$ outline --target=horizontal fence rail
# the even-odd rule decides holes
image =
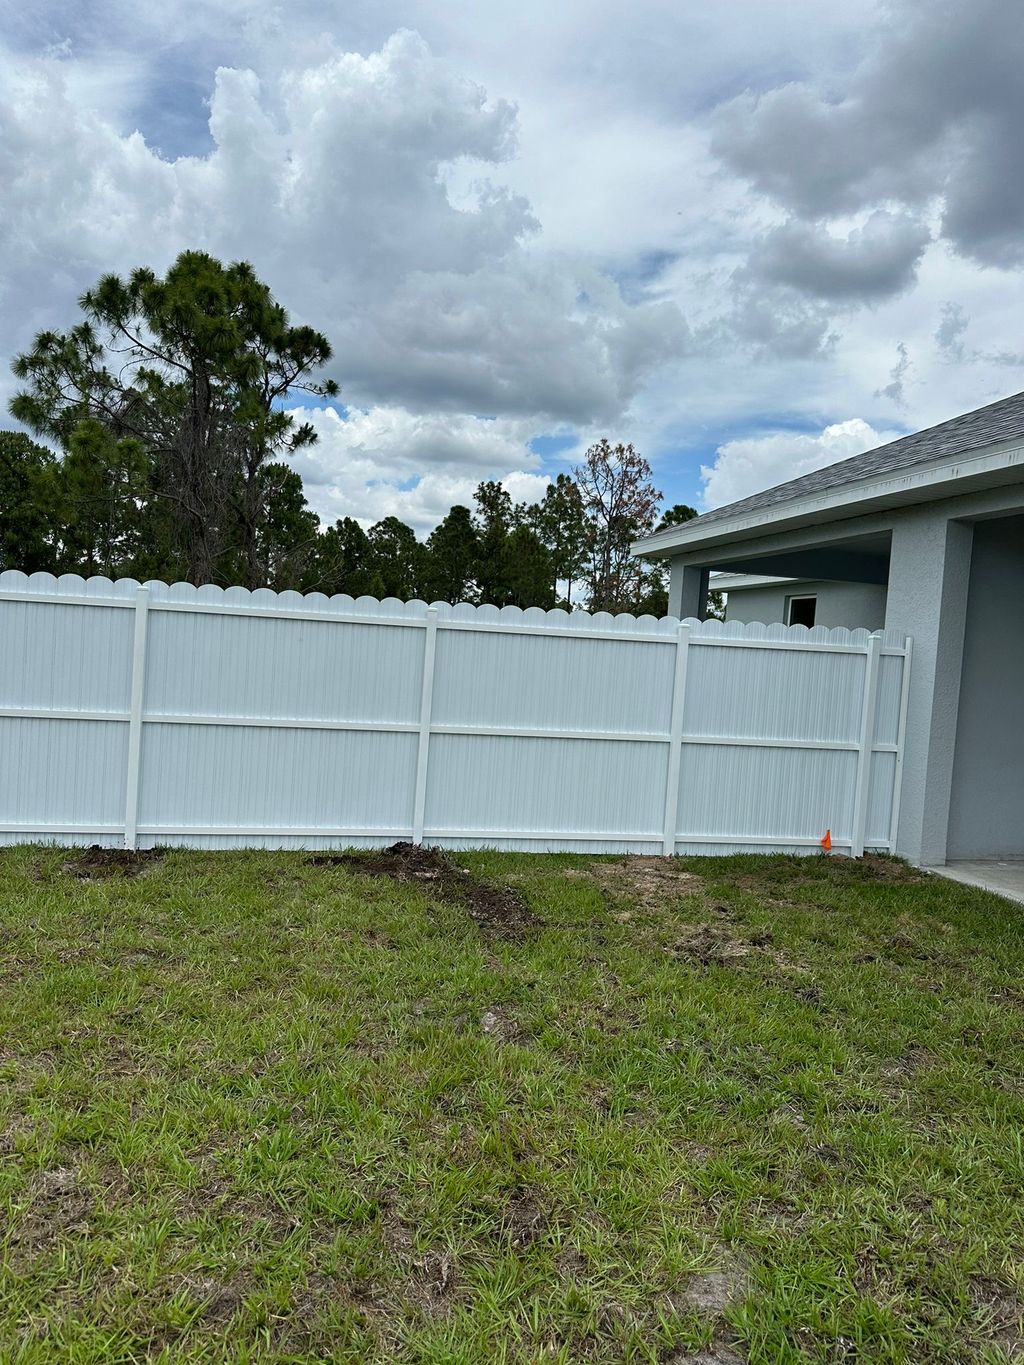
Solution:
[[[103,844],[298,847],[372,846],[404,839],[458,848],[675,853],[814,850],[828,829],[835,848],[852,853],[895,847],[912,642],[894,633],[484,607],[168,584],[0,573],[0,842],[38,840]]]

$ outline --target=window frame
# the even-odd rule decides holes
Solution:
[[[805,622],[795,622],[792,618],[794,604],[799,603],[810,602],[814,604],[812,624],[808,628],[812,628],[816,624],[818,593],[802,593],[787,596],[785,602],[785,625],[790,626],[797,624],[805,625]]]

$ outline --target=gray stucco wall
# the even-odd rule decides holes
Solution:
[[[817,595],[816,626],[876,629],[884,628],[886,608],[886,588],[881,585],[831,581],[802,581],[734,590],[727,596],[726,619],[747,622],[777,623],[785,620],[786,599],[791,595]]]
[[[1020,701],[1024,684],[1024,516],[976,523],[974,535],[950,807],[947,856],[951,858],[1024,857],[1024,723]]]

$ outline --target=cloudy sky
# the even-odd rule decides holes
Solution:
[[[10,397],[7,362],[42,327],[70,324],[76,296],[101,273],[145,263],[162,270],[185,246],[252,261],[292,313],[330,336],[343,402],[313,413],[322,440],[298,467],[322,516],[400,514],[424,532],[482,478],[506,478],[518,496],[534,496],[597,435],[632,441],[650,458],[667,499],[711,507],[1024,387],[1024,9],[1019,0],[843,0],[735,0],[723,7],[696,0],[519,0],[514,6],[468,0],[160,0],[38,0],[30,6],[2,0],[0,34],[0,397]]]

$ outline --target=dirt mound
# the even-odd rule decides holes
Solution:
[[[464,907],[472,918],[481,928],[506,937],[516,937],[538,921],[514,888],[480,881],[465,869],[458,866],[440,849],[416,845],[402,841],[378,852],[364,853],[328,853],[311,855],[307,861],[313,866],[336,865],[362,875],[387,876],[398,882],[424,885],[437,899]]]
[[[113,877],[135,878],[163,856],[162,851],[154,849],[146,850],[130,850],[92,845],[81,851],[64,865],[64,872],[81,880],[93,881]]]

